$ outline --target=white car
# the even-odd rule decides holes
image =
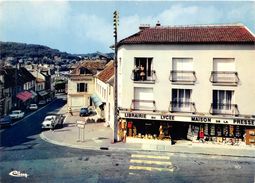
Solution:
[[[56,118],[56,116],[54,115],[48,115],[48,117],[47,115],[42,123],[42,128],[45,129],[53,129]]]
[[[23,111],[19,110],[16,110],[12,111],[13,112],[9,115],[11,118],[12,119],[20,119],[24,117],[25,113]]]
[[[30,104],[29,106],[29,110],[37,110],[38,108],[37,104]]]
[[[54,129],[58,127],[63,127],[63,122],[65,117],[61,114],[51,114],[47,115],[42,123],[42,129]]]
[[[46,101],[44,100],[40,100],[38,104],[39,105],[45,105],[46,103]]]

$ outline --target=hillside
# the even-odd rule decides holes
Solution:
[[[1,42],[0,40],[0,58],[12,57],[19,58],[26,58],[30,57],[33,58],[35,57],[42,58],[45,56],[47,56],[49,58],[53,58],[54,56],[58,56],[62,58],[74,59],[78,57],[65,52],[60,52],[59,50],[50,48],[46,46],[31,44],[22,43],[10,42]]]

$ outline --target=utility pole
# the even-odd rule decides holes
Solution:
[[[114,142],[117,142],[118,140],[117,135],[118,137],[118,78],[117,71],[118,67],[117,46],[117,37],[118,27],[119,19],[119,15],[118,11],[114,11],[113,16],[114,35],[115,41],[114,48],[115,52],[114,57],[114,91]]]

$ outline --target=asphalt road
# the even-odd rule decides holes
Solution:
[[[0,166],[1,183],[15,182],[48,183],[62,182],[71,183],[83,182],[87,183],[94,182],[107,182],[111,183],[118,182],[137,182],[141,183],[146,182],[208,182],[255,183],[255,159],[247,158],[220,156],[210,156],[191,154],[158,153],[154,152],[117,152],[103,151],[83,150],[57,146],[46,142],[40,139],[39,135],[41,131],[41,123],[47,112],[53,112],[59,110],[66,102],[63,98],[59,98],[43,109],[23,120],[10,128],[1,131]],[[8,175],[12,170],[16,170],[28,175],[28,177],[15,177]]]

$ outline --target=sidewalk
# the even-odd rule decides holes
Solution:
[[[170,145],[170,141],[149,140],[143,139],[127,138],[127,142],[125,143],[122,142],[112,143],[113,135],[113,130],[109,127],[105,127],[103,123],[86,123],[84,131],[84,142],[78,141],[78,129],[76,125],[76,121],[80,120],[84,121],[84,117],[79,117],[79,113],[75,112],[73,116],[67,114],[64,122],[64,127],[60,129],[56,129],[53,131],[43,131],[40,135],[41,138],[46,141],[54,144],[76,148],[85,149],[101,150],[122,151],[159,151],[174,153],[198,154],[211,155],[229,156],[244,157],[255,157],[255,147],[245,146],[232,146],[226,145],[204,144],[198,144],[186,141],[184,142],[181,141],[176,143],[175,145]],[[59,113],[66,113],[66,106],[59,111]],[[80,140],[82,140],[82,136],[80,133]],[[82,134],[82,129],[80,131]]]

